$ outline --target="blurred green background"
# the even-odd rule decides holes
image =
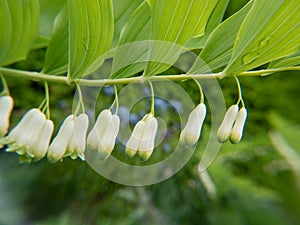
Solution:
[[[129,187],[110,182],[93,171],[85,162],[66,158],[62,163],[50,164],[45,160],[32,164],[19,164],[17,155],[0,151],[0,225],[36,224],[40,225],[53,224],[63,225],[68,224],[97,224],[106,225],[110,224],[133,225],[145,224],[196,225],[262,225],[266,224],[279,225],[300,224],[300,122],[299,95],[300,72],[284,72],[265,77],[256,77],[242,78],[243,94],[249,114],[242,142],[236,145],[228,143],[224,144],[218,156],[205,174],[199,175],[197,168],[205,147],[200,142],[208,138],[209,123],[205,123],[201,139],[191,160],[181,171],[171,178],[158,184],[144,187]],[[39,105],[43,98],[43,84],[17,78],[8,78],[8,82],[15,101],[15,107],[12,118],[12,124],[16,123],[26,110]],[[51,83],[50,90],[54,94],[51,100],[51,116],[57,126],[71,112],[74,88]],[[31,52],[27,60],[11,66],[15,68],[40,71],[43,64],[45,49],[40,49]],[[236,100],[236,90],[234,80],[227,78],[220,81],[228,107]],[[226,13],[228,17],[248,1],[232,1]],[[188,82],[183,84],[194,101],[198,101],[196,85],[188,88]],[[108,91],[106,104],[113,100]]]

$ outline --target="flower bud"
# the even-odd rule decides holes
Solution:
[[[139,147],[139,144],[145,128],[146,124],[145,122],[141,120],[136,124],[130,137],[126,145],[125,154],[130,157],[133,157],[136,153]]]
[[[84,154],[85,149],[86,145],[86,138],[89,121],[88,116],[85,114],[81,114],[75,118],[74,123],[74,133],[70,140],[67,148],[67,152],[65,156],[70,155],[72,159],[76,159],[78,156],[83,160],[85,159]]]
[[[224,143],[225,142],[229,139],[232,129],[234,123],[237,117],[238,111],[238,106],[236,105],[232,105],[227,111],[221,124],[217,132],[217,138],[220,143]]]
[[[203,123],[206,116],[206,108],[205,104],[201,103],[191,112],[188,118],[187,123],[182,132],[181,133],[179,142],[183,145],[192,146],[197,143],[198,139],[199,139]]]
[[[138,153],[141,159],[142,158],[145,162],[150,157],[153,151],[154,147],[155,137],[157,132],[158,126],[158,124],[157,119],[152,116],[152,114],[149,114],[146,119],[145,121],[145,125],[143,134],[142,134],[138,149]]]
[[[4,97],[0,97],[0,138],[2,138],[7,132],[8,131],[11,112],[13,108],[13,98],[10,96],[2,96]],[[1,144],[0,146],[1,148]]]
[[[231,143],[235,144],[239,142],[240,142],[241,139],[243,135],[243,132],[245,124],[247,117],[247,112],[246,108],[242,107],[239,111],[234,125],[231,132],[230,139]]]
[[[58,133],[51,143],[51,144],[48,149],[47,157],[50,162],[54,163],[62,159],[67,149],[68,144],[71,138],[74,133],[74,115],[69,115],[64,121],[59,130]]]

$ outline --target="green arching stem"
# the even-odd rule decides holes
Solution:
[[[177,81],[182,81],[190,79],[222,79],[225,74],[221,72],[219,73],[197,74],[190,74],[168,75],[150,76],[148,77],[142,76],[135,77],[115,79],[101,79],[95,80],[81,79],[77,79],[71,82],[77,82],[81,84],[79,85],[86,86],[90,86],[94,87],[108,85],[122,84],[126,84],[134,82],[138,83],[142,83],[146,81],[164,81],[168,80]],[[4,76],[10,76],[21,77],[27,79],[39,81],[44,81],[58,83],[62,83],[70,85],[70,81],[67,76],[62,76],[42,74],[43,73],[25,71],[6,68],[0,67],[0,72],[2,72]],[[269,75],[273,73],[285,71],[300,70],[300,66],[295,67],[287,67],[283,68],[262,70],[254,71],[248,71],[235,75],[239,77],[256,76],[264,76]],[[230,76],[225,76],[226,77],[232,77]]]
[[[10,93],[8,85],[4,76],[1,74],[1,78],[4,89],[2,93],[1,91],[0,95],[3,93],[4,93],[9,96],[10,96]]]
[[[202,88],[199,82],[194,78],[193,79],[194,81],[198,87],[198,88],[200,92],[200,104],[203,104],[204,102],[204,96]]]
[[[79,114],[78,113],[79,108],[78,108],[80,104],[82,108],[82,112],[85,113],[85,109],[83,100],[83,96],[82,93],[81,88],[78,82],[76,82],[76,86],[78,91],[79,99],[79,103],[76,109],[76,113],[75,115]]]
[[[115,98],[112,104],[109,109],[111,112],[111,110],[114,106],[116,103],[116,107],[115,114],[118,114],[119,104],[118,98],[118,94],[116,85],[112,86],[114,87]]]
[[[46,101],[47,103],[46,96],[40,105],[39,105],[38,109],[40,109],[43,113],[45,111]]]
[[[118,94],[118,93],[116,85],[114,85],[115,99],[116,105],[116,109],[115,114],[118,114],[119,105]]]
[[[47,115],[47,119],[50,119],[50,99],[49,90],[49,86],[47,82],[44,82],[45,90],[46,103]]]
[[[238,105],[240,101],[242,105],[242,107],[245,107],[245,105],[242,95],[242,89],[238,78],[236,77],[238,76],[234,76],[238,89],[239,98],[237,102],[237,106]]]
[[[153,86],[151,81],[149,81],[149,84],[151,92],[152,99],[151,102],[151,113],[153,116],[154,118],[155,106],[155,99]]]

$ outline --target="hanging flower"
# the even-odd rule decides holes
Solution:
[[[126,151],[125,149],[126,154],[130,157],[133,157],[137,151],[139,155],[145,162],[150,157],[153,151],[154,147],[155,138],[157,131],[158,127],[158,123],[156,118],[154,118],[152,114],[147,114],[142,120],[137,123],[126,145]]]
[[[238,112],[239,109],[237,105],[232,105],[227,111],[221,124],[217,132],[217,138],[220,143],[222,143],[226,142],[229,138],[231,134],[233,125],[236,120]]]
[[[53,134],[54,126],[53,122],[50,120],[46,120],[42,129],[38,137],[35,141],[29,148],[27,152],[27,154],[34,157],[33,161],[37,161],[45,157],[46,154],[48,149],[52,134]]]
[[[237,117],[231,132],[230,139],[231,143],[235,144],[239,142],[240,142],[241,139],[243,135],[243,132],[245,124],[247,117],[247,111],[245,107],[244,107],[240,109],[237,115]]]
[[[74,122],[75,116],[73,115],[69,115],[64,121],[59,130],[56,136],[51,143],[48,149],[47,157],[50,162],[53,163],[58,162],[56,161],[62,160],[67,150],[68,145],[71,139],[74,134]]]
[[[81,114],[75,118],[74,123],[74,133],[69,142],[67,149],[67,151],[64,156],[69,156],[69,154],[72,159],[76,159],[78,157],[79,157],[83,160],[85,160],[84,152],[86,147],[86,138],[89,122],[88,116],[85,114]]]
[[[125,154],[130,157],[132,157],[135,155],[139,148],[139,144],[142,137],[143,133],[144,130],[146,125],[145,121],[141,120],[136,124],[130,137],[126,145],[126,147]]]
[[[9,134],[9,135],[2,139],[0,143],[8,145],[7,152],[15,152],[22,156],[21,159],[23,161],[29,162],[38,160],[44,157],[46,153],[47,149],[46,147],[49,143],[53,130],[53,125],[52,121],[46,119],[44,114],[38,109],[35,108],[28,111],[17,125]],[[42,146],[44,148],[39,148],[38,146]],[[44,140],[46,144],[42,142]]]
[[[120,125],[120,121],[119,116],[115,114],[113,116],[110,110],[103,110],[99,115],[95,124],[93,128],[89,134],[87,139],[87,143],[88,147],[92,150],[97,150],[99,153],[101,158],[103,159],[107,159],[110,155],[115,145],[116,138],[118,134]]]
[[[145,126],[144,131],[141,137],[140,143],[139,144],[138,153],[141,159],[145,160],[144,161],[148,160],[152,153],[154,148],[155,137],[157,132],[158,126],[158,124],[157,119],[152,116],[152,114],[149,114],[146,119],[145,122]]]
[[[206,114],[206,108],[205,104],[201,103],[191,112],[188,118],[186,126],[185,126],[180,135],[180,139],[179,142],[183,145],[192,146],[197,143],[198,139],[199,139],[202,127]]]
[[[2,96],[4,97],[0,97],[0,138],[1,138],[7,134],[10,122],[10,118],[11,112],[13,108],[13,104],[14,102],[12,97],[10,96]],[[2,147],[0,144],[0,148]]]

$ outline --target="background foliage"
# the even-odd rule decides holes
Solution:
[[[0,151],[0,224],[8,225],[23,224],[131,224],[206,224],[218,225],[229,224],[257,224],[290,225],[299,223],[300,195],[300,174],[299,113],[299,72],[285,72],[262,78],[254,77],[242,78],[243,92],[249,115],[243,140],[239,145],[224,144],[220,153],[208,171],[217,191],[211,190],[197,172],[197,166],[204,149],[200,140],[192,160],[177,174],[168,180],[158,184],[140,188],[128,187],[113,183],[101,177],[83,162],[66,159],[61,163],[51,165],[45,160],[32,164],[19,164],[16,155]],[[39,104],[43,99],[43,84],[21,79],[7,78],[16,105],[12,120],[13,125],[27,109]],[[51,98],[52,119],[59,124],[65,116],[71,112],[74,86],[67,88],[63,85],[53,84],[50,89],[56,96]],[[26,60],[10,65],[11,68],[38,71],[42,70],[47,53],[45,48],[37,48],[31,51]],[[224,79],[220,81],[228,106],[237,97],[233,79]],[[41,20],[40,36],[35,46],[43,47],[50,35],[52,26],[48,23],[48,31]],[[226,18],[244,6],[248,1],[231,0],[225,12]],[[43,17],[53,18],[58,13],[58,9],[48,10],[47,1],[41,1],[41,9],[52,13],[42,13]],[[193,93],[198,93],[197,88],[186,83],[182,84],[196,103],[198,100]],[[207,139],[209,127],[207,123],[203,130],[202,140]],[[115,27],[122,27],[122,17],[128,17],[124,12]],[[107,103],[111,100],[109,89],[105,94]],[[118,44],[113,39],[111,43]],[[50,19],[45,19],[46,24]]]

